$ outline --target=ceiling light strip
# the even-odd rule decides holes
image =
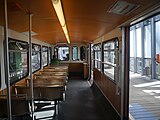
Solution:
[[[61,0],[51,0],[52,2],[52,4],[55,10],[60,23],[66,38],[68,42],[69,44],[70,42],[69,35],[68,34],[67,27],[65,21],[64,15],[62,7]]]

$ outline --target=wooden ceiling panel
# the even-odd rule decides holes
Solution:
[[[117,0],[61,0],[62,2],[63,9],[65,16],[71,42],[91,42],[97,38],[109,32],[116,27],[133,17],[148,9],[157,4],[160,4],[158,0],[124,0],[128,2],[139,5],[139,7],[128,15],[119,15],[112,13],[108,13],[109,10]],[[34,36],[33,37],[43,41],[49,42],[49,43],[53,44],[57,42],[66,42],[66,40],[63,32],[52,4],[51,0],[8,0],[8,24],[9,28],[19,32],[24,32],[28,31],[28,12],[32,12],[33,14],[33,25],[32,23],[33,28],[32,30],[38,34]],[[1,19],[0,24],[2,24],[3,23]],[[2,19],[2,14],[1,17]]]
[[[45,41],[51,44],[55,44],[56,42],[60,42],[61,41],[66,42],[65,36],[64,36],[62,32],[56,32],[58,33],[54,32],[49,32],[51,33],[39,34],[32,37],[40,40]]]
[[[39,34],[44,34],[50,32],[63,32],[60,26],[58,21],[57,20],[47,19],[42,19],[44,18],[40,19],[34,19],[33,17],[33,22],[34,26],[33,27],[33,31],[37,32]]]

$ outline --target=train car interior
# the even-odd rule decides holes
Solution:
[[[0,120],[90,120],[160,120],[160,33],[160,0],[0,0],[0,78]]]

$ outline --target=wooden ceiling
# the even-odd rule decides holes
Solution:
[[[159,3],[159,0],[125,0],[125,1],[139,5],[139,7],[135,10],[127,15],[119,15],[112,13],[108,12],[111,7],[116,1],[117,0],[61,0],[62,2],[63,8],[68,29],[71,42],[91,42],[97,38],[107,33],[119,25],[123,23],[129,19],[133,17]],[[52,4],[51,0],[8,0],[8,24],[10,29],[12,29],[21,33],[29,31],[28,30],[28,12],[32,12],[33,14],[33,25],[32,23],[33,29],[31,30],[37,34],[32,37],[53,44],[59,42],[66,42],[66,40],[63,32],[53,7]]]

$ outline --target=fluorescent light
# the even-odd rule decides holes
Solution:
[[[70,42],[68,34],[65,34],[66,38],[68,42],[69,44]]]
[[[67,28],[65,24],[62,28],[65,35],[68,34]]]
[[[70,40],[68,34],[67,27],[65,21],[64,15],[62,7],[61,0],[51,0],[52,2],[52,4],[55,10],[60,23],[66,38],[68,42],[69,44],[70,42]]]

